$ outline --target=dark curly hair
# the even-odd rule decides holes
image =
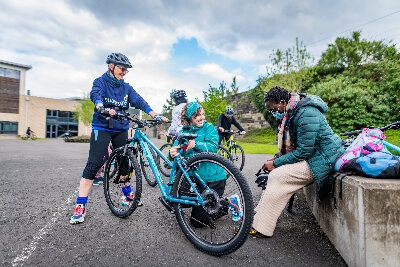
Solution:
[[[187,108],[190,103],[187,103],[183,108],[181,112],[181,122],[183,126],[189,126],[190,122],[190,119],[193,117],[199,116],[202,108],[200,106],[197,110],[192,116],[191,118],[188,118],[187,113],[186,115]]]
[[[276,86],[274,87],[272,87],[266,94],[264,99],[264,103],[271,102],[278,103],[283,100],[284,101],[288,102],[290,98],[290,92],[283,88]]]

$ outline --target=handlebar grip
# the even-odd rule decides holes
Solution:
[[[110,115],[108,111],[102,106],[99,108],[95,108],[96,112],[97,112],[102,115],[104,116],[108,116],[109,117]]]

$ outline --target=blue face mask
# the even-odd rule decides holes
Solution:
[[[285,117],[285,113],[280,113],[276,111],[272,112],[271,111],[272,116],[276,118],[281,120],[282,119]]]

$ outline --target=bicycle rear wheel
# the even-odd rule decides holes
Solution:
[[[232,156],[228,149],[223,146],[219,145],[218,148],[218,154],[230,160],[232,160]]]
[[[232,144],[230,151],[233,163],[238,167],[240,171],[242,171],[244,166],[245,160],[245,154],[243,149],[240,145],[234,144],[233,146]]]
[[[123,154],[124,147],[120,147],[112,152],[106,164],[104,172],[104,182],[103,184],[106,201],[109,208],[114,215],[121,218],[127,217],[133,213],[136,208],[141,196],[142,188],[142,178],[140,168],[136,158],[133,154],[131,150],[128,150],[128,155],[124,157]],[[124,201],[125,197],[122,191],[122,187],[130,185],[132,192],[134,195],[133,201],[128,204]],[[129,168],[129,172],[126,178],[121,178],[123,168]]]
[[[159,166],[159,168],[161,172],[164,176],[169,177],[172,169],[157,153],[157,162]],[[167,157],[168,157],[169,150],[170,150],[172,146],[173,145],[168,143],[163,145],[162,145],[159,150]]]
[[[200,250],[206,253],[217,256],[224,255],[231,253],[238,249],[247,240],[253,219],[253,204],[252,195],[245,179],[237,167],[229,160],[215,153],[200,153],[186,160],[186,165],[189,167],[192,181],[197,179],[193,177],[202,177],[207,178],[207,170],[214,169],[218,171],[212,177],[226,177],[225,186],[218,189],[207,191],[201,188],[201,183],[196,182],[196,188],[201,192],[203,199],[208,203],[204,206],[188,206],[187,204],[173,203],[176,217],[179,225],[188,240],[196,247]],[[181,170],[179,170],[175,178],[173,189],[173,198],[179,198],[182,196],[193,196],[193,192]],[[241,209],[241,216],[236,216],[228,211],[234,205],[230,204],[232,198],[237,198],[240,204],[236,203]],[[201,217],[197,216],[199,212],[205,215]],[[212,183],[207,183],[210,187]]]
[[[148,184],[152,187],[155,187],[157,184],[156,178],[155,177],[150,166],[150,164],[147,158],[144,154],[144,152],[141,152],[140,155],[140,164],[143,175]],[[150,151],[153,158],[154,159],[156,159],[156,154],[153,149],[149,148]]]

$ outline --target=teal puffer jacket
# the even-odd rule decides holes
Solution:
[[[329,191],[332,180],[331,172],[338,157],[344,153],[344,149],[340,137],[335,134],[329,125],[324,115],[328,108],[326,104],[320,97],[312,95],[307,96],[302,93],[300,101],[292,112],[289,118],[289,127],[290,137],[295,145],[296,149],[274,160],[273,164],[276,167],[305,160],[308,164],[315,178],[318,188],[320,198]]]
[[[218,143],[219,139],[217,129],[210,123],[204,121],[203,127],[189,126],[184,126],[180,132],[187,133],[197,134],[198,136],[194,140],[196,145],[193,149],[189,150],[184,150],[182,156],[186,157],[190,157],[202,152],[209,152],[218,153]],[[220,167],[214,164],[206,163],[200,163],[197,172],[206,183],[218,181],[226,179],[226,174],[224,170]],[[177,146],[179,141],[175,141],[173,146]]]

